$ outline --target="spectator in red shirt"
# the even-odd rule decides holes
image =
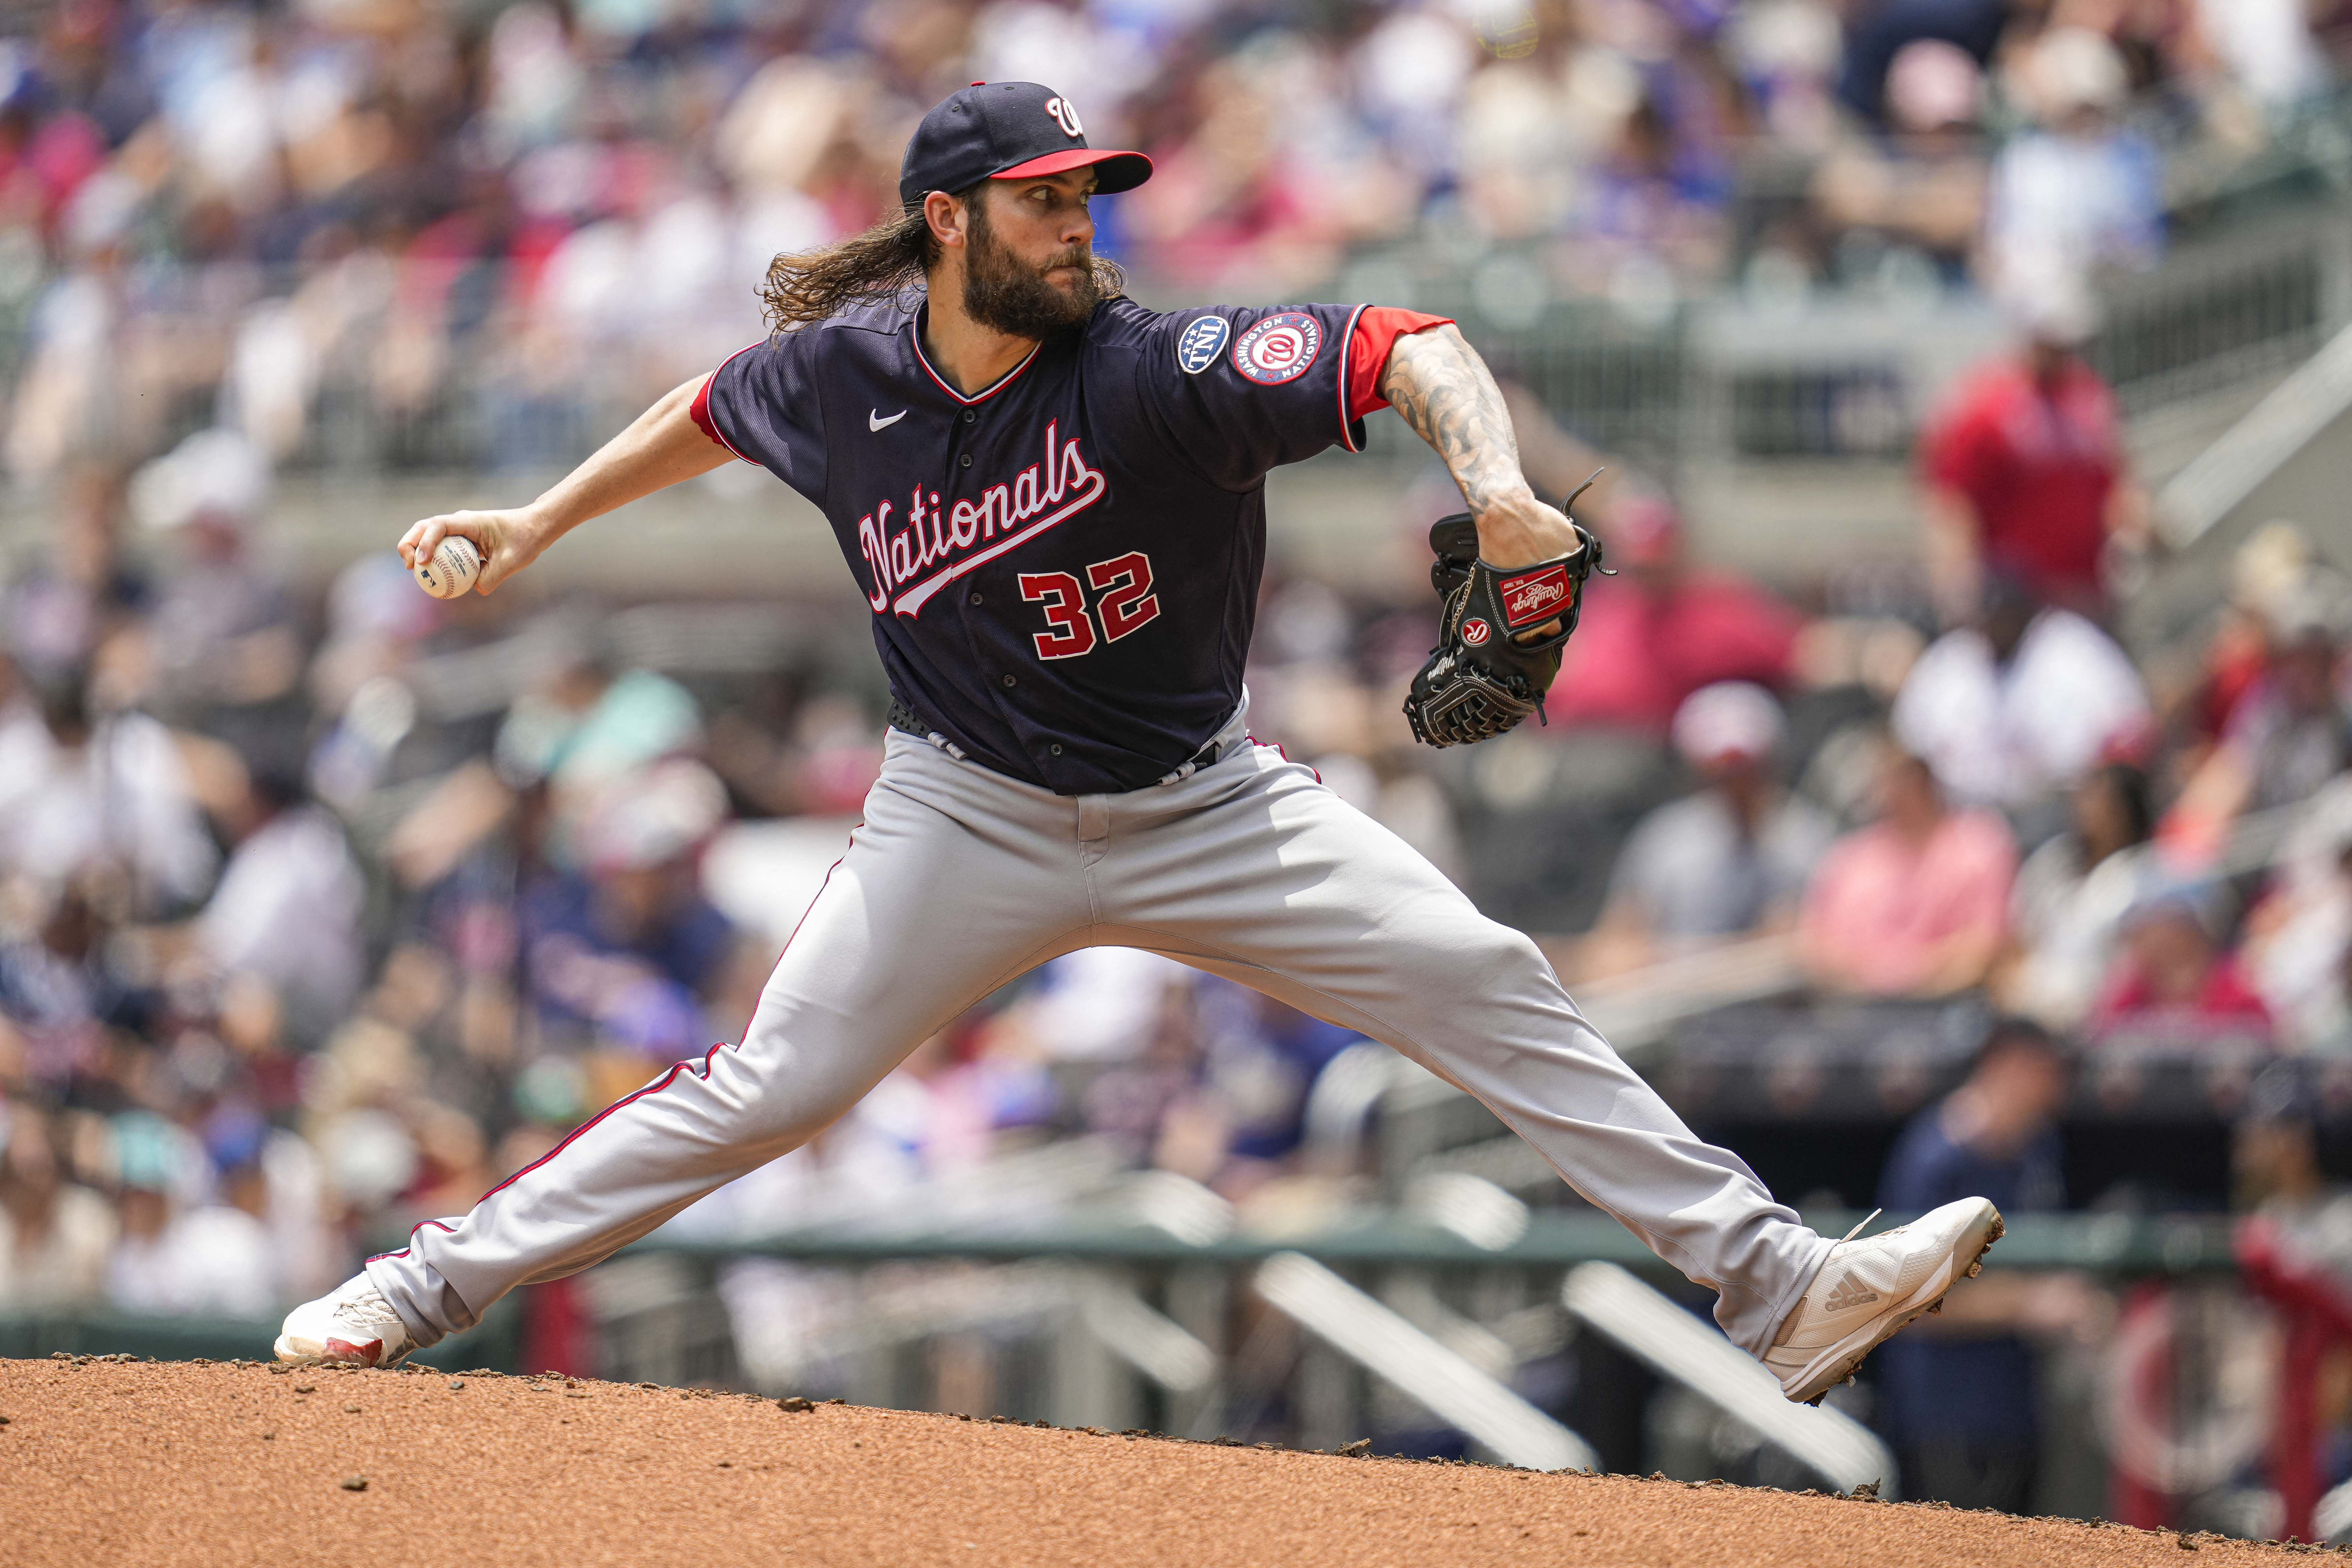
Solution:
[[[1786,688],[1801,616],[1765,589],[1734,575],[1695,569],[1686,559],[1682,521],[1671,502],[1654,494],[1620,493],[1601,529],[1608,563],[1620,576],[1594,579],[1547,707],[1554,724],[1616,725],[1664,737],[1685,699],[1702,688],[1722,681],[1748,681],[1778,691]]]
[[[2147,896],[2126,918],[2124,952],[2095,1013],[2089,1031],[2095,1039],[2120,1033],[2183,1035],[2193,1039],[2218,1034],[2269,1036],[2273,1026],[2267,1009],[2247,981],[2234,956],[2220,948],[2221,912],[2215,894],[2205,889],[2176,885]]]
[[[2110,536],[2134,548],[2146,537],[2144,498],[2127,472],[2114,396],[2105,382],[2077,353],[2096,322],[2086,288],[2078,278],[2053,278],[2017,286],[2010,304],[2024,338],[2020,348],[1971,372],[1924,433],[1921,447],[1929,570],[1940,609],[1956,625],[1970,617],[1983,573],[1998,569],[2021,579],[2042,600],[2104,620],[2105,603],[2102,568]]]

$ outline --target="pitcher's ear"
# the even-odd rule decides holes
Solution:
[[[963,203],[949,193],[933,191],[925,197],[923,211],[927,224],[935,241],[944,247],[961,247],[964,245],[966,216]]]

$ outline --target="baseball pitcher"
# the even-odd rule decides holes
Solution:
[[[1870,1238],[1832,1242],[1775,1201],[1738,1157],[1699,1141],[1583,1018],[1530,940],[1489,920],[1416,852],[1248,732],[1243,680],[1265,546],[1265,476],[1336,444],[1360,449],[1367,416],[1391,406],[1444,458],[1469,509],[1433,530],[1441,637],[1406,705],[1417,738],[1436,746],[1484,740],[1540,709],[1600,546],[1524,482],[1504,399],[1451,321],[1382,306],[1214,307],[1158,314],[1122,296],[1118,268],[1091,254],[1090,196],[1134,189],[1152,170],[1141,153],[1092,148],[1071,100],[1039,84],[998,81],[959,91],[928,113],[905,153],[899,216],[823,252],[777,258],[762,291],[775,331],[665,398],[530,506],[420,521],[399,542],[412,565],[454,533],[474,542],[490,593],[580,523],[730,460],[760,464],[824,510],[863,596],[894,699],[884,765],[852,840],[777,963],[746,1032],[618,1101],[460,1215],[429,1221],[331,1295],[293,1310],[275,1348],[283,1361],[383,1364],[470,1325],[508,1290],[582,1270],[835,1121],[921,1041],[978,999],[1048,959],[1090,944],[1134,945],[1230,978],[1384,1043],[1481,1100],[1582,1194],[1718,1300],[1717,1321],[1799,1400],[1817,1400],[1879,1342],[1942,1299],[2002,1230],[1990,1203],[1968,1199]]]

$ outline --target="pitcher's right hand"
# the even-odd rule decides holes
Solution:
[[[417,562],[430,559],[446,537],[454,533],[470,539],[483,559],[483,568],[474,591],[486,595],[492,593],[509,578],[530,563],[545,546],[546,532],[530,508],[499,510],[467,510],[436,516],[412,523],[396,546],[412,571]]]

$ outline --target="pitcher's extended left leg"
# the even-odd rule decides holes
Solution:
[[[1466,897],[1408,845],[1267,749],[1255,749],[1169,788],[1113,797],[1112,827],[1095,872],[1105,921],[1126,940],[1186,959],[1381,1040],[1475,1095],[1581,1193],[1688,1277],[1720,1292],[1717,1319],[1733,1341],[1759,1356],[1822,1265],[1832,1245],[1778,1204],[1739,1157],[1699,1140],[1580,1014],[1530,940],[1479,914]]]
[[[705,1194],[803,1142],[849,1108],[928,1035],[1004,980],[1082,941],[1089,917],[1074,841],[1075,808],[1040,791],[1011,789],[923,744],[894,734],[861,826],[780,959],[741,1042],[677,1065],[574,1131],[556,1151],[493,1189],[463,1215],[420,1225],[405,1248],[374,1258],[348,1289],[356,1301],[372,1289],[398,1321],[381,1321],[385,1344],[425,1345],[467,1327],[509,1289],[583,1269],[651,1230]],[[348,1358],[325,1342],[343,1303],[323,1298],[316,1334],[290,1320],[280,1357],[373,1361],[364,1349],[373,1317]]]

